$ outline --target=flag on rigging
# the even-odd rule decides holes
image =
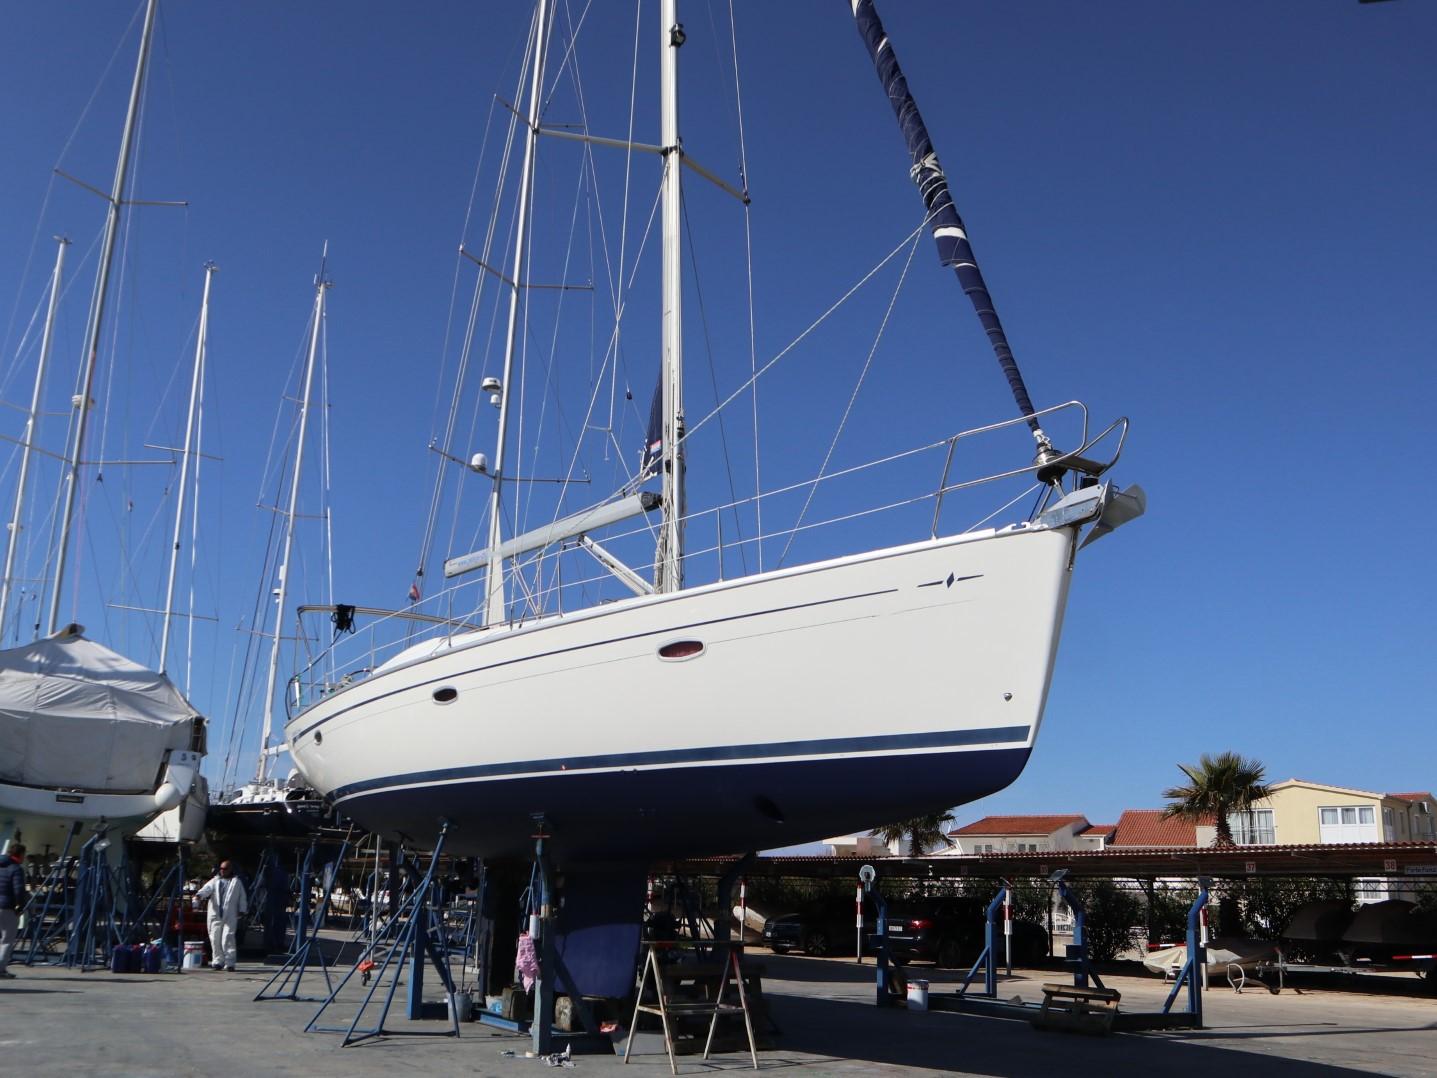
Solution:
[[[416,603],[421,600],[421,592],[417,580],[411,584],[408,593],[409,602]]]

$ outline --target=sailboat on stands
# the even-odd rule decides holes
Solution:
[[[139,54],[100,249],[98,274],[88,320],[72,435],[67,450],[48,607],[48,633],[32,642],[0,652],[0,842],[24,842],[33,857],[66,849],[77,853],[89,829],[104,829],[114,838],[129,836],[158,814],[179,805],[191,791],[205,747],[205,722],[163,672],[151,670],[86,637],[81,625],[60,623],[60,615],[81,473],[86,464],[87,425],[109,289],[109,280],[156,13],[153,0],[146,7]],[[8,613],[16,541],[22,524],[26,482],[63,263],[63,240],[51,283],[50,308],[19,474],[0,615]],[[174,579],[172,561],[164,631],[168,642]]]
[[[674,0],[660,4],[660,142],[654,147],[546,122],[545,52],[552,31],[549,4],[540,0],[530,31],[527,101],[517,125],[524,144],[511,261],[482,267],[508,290],[507,338],[502,378],[484,380],[500,409],[493,461],[477,456],[468,467],[491,482],[486,544],[444,563],[447,578],[482,572],[482,595],[472,614],[426,615],[416,606],[368,625],[340,683],[316,667],[299,672],[305,705],[286,723],[288,749],[307,780],[341,812],[372,831],[422,841],[448,823],[445,852],[499,858],[532,854],[536,832],[566,874],[586,865],[751,851],[802,842],[977,799],[1014,781],[1033,751],[1049,687],[1078,548],[1143,512],[1143,494],[1106,479],[1126,437],[1126,419],[1089,434],[1086,409],[1074,402],[1040,410],[1032,406],[926,131],[871,0],[854,2],[856,22],[901,125],[939,256],[970,296],[1015,397],[1019,416],[928,443],[938,463],[920,528],[882,544],[801,564],[699,581],[694,566],[725,543],[692,549],[694,533],[720,519],[715,511],[691,512],[686,501],[687,450],[698,426],[685,419],[682,181],[686,170],[749,199],[691,159],[680,136],[678,74],[685,34]],[[514,365],[533,287],[526,269],[535,147],[545,137],[654,153],[661,163],[661,380],[644,466],[609,498],[519,534],[504,534],[526,487],[509,420],[518,403]],[[1031,491],[1032,513],[1007,525],[943,530],[944,501],[984,481]],[[550,558],[592,557],[630,594],[577,609],[564,608]],[[954,478],[951,463],[981,436],[1025,429],[1036,447],[980,481]],[[651,578],[613,555],[615,525],[653,517],[657,551]],[[1045,429],[1064,416],[1078,431],[1070,450],[1059,449]],[[882,500],[886,485],[858,467],[842,470]],[[403,626],[392,645],[373,630]]]

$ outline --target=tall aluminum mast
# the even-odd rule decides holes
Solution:
[[[30,463],[45,376],[53,342],[53,329],[61,285],[66,248],[70,241],[62,236],[56,236],[58,247],[52,278],[46,318],[29,413],[22,442],[22,453],[19,466],[13,515],[10,525],[3,576],[0,586],[0,640],[2,640],[9,607],[15,557],[23,524],[22,517]]]
[[[681,228],[682,222],[682,149],[679,132],[678,97],[678,53],[686,37],[677,17],[677,0],[661,0],[661,151],[664,162],[662,199],[663,258],[662,273],[662,400],[663,416],[662,439],[663,517],[655,568],[655,591],[674,592],[683,585],[683,520],[686,510],[683,393]]]
[[[147,63],[152,39],[157,0],[149,0],[146,9],[139,52],[109,204],[99,260],[99,267],[87,330],[80,393],[74,406],[80,410],[75,423],[75,433],[68,456],[64,495],[47,630],[50,635],[57,632],[70,537],[96,365],[115,243]]]
[[[173,601],[188,487],[192,445],[195,433],[197,401],[204,374],[210,295],[212,279],[217,268],[213,262],[206,264],[201,311],[197,332],[197,338],[178,491],[167,585],[163,611],[163,624],[158,667],[158,673],[166,673],[168,649],[173,615]]]
[[[273,709],[278,670],[289,575],[288,571],[293,541],[308,419],[311,408],[312,386],[324,314],[325,294],[331,283],[325,278],[324,261],[317,277],[311,335],[306,365],[294,464],[291,479],[278,581],[275,591],[275,608],[274,629],[264,701],[263,722],[255,780],[262,783],[268,779],[271,759],[282,750],[282,746],[270,746],[273,723]]]
[[[530,200],[540,116],[545,56],[547,48],[549,10],[547,0],[538,0],[534,24],[532,71],[526,119],[525,145],[520,184],[510,291],[510,298],[501,386],[495,457],[491,473],[492,484],[488,543],[490,556],[486,569],[486,595],[483,623],[489,625],[505,620],[506,612],[503,558],[493,556],[502,541],[501,515],[511,378],[517,343],[525,258],[528,243]]]

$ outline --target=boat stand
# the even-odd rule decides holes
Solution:
[[[527,1032],[531,1036],[532,1051],[537,1058],[554,1054],[556,1041],[564,1041],[566,1051],[581,1050],[613,1052],[613,1041],[602,1030],[593,1010],[581,995],[571,993],[569,1000],[582,1028],[578,1031],[556,1030],[554,1026],[559,979],[571,985],[575,982],[554,945],[554,914],[557,907],[553,873],[545,849],[545,841],[549,836],[547,821],[542,814],[535,814],[535,846],[534,881],[538,888],[538,896],[531,896],[528,932],[535,945],[539,971],[534,984],[534,1004],[532,1020],[508,1019],[481,1008],[475,1015],[480,1023],[520,1034]],[[487,981],[488,966],[486,957],[484,972]]]
[[[25,952],[23,963],[32,967],[41,953],[46,957],[67,937],[68,927],[75,915],[74,884],[71,877],[77,862],[70,854],[73,842],[81,830],[82,822],[77,820],[71,826],[61,855],[51,866],[39,889],[32,894],[25,910],[26,926],[17,949]]]
[[[1002,886],[986,910],[985,921],[985,944],[984,949],[969,971],[958,991],[958,996],[967,996],[969,987],[981,966],[984,972],[984,989],[980,992],[974,992],[970,998],[997,999],[996,922],[1001,910],[1004,917],[1004,934],[1011,938],[1011,924],[1008,901],[1011,885],[1007,880],[1000,880]],[[1007,971],[1011,977],[1011,964]]]
[[[99,829],[82,847],[75,890],[74,911],[65,952],[61,960],[64,965],[73,968],[78,965],[82,972],[107,966],[111,949],[121,941],[121,932],[116,920],[114,883],[105,854],[110,845],[107,828],[102,821]]]
[[[334,883],[348,850],[350,839],[348,834],[340,847],[335,863],[335,871],[329,874],[325,882],[319,907],[312,921],[308,916],[310,862],[315,848],[312,844],[300,876],[300,888],[296,919],[295,940],[287,960],[254,997],[255,1002],[282,999],[305,1002],[323,1002],[327,997],[299,996],[300,982],[313,957],[325,979],[327,991],[331,999],[335,991],[328,963],[319,940],[319,933],[325,922],[330,906]]]
[[[321,1005],[303,1031],[343,1034],[341,1048],[373,1037],[402,1035],[460,1035],[457,1008],[449,1007],[449,1030],[442,1034],[425,1031],[399,1031],[384,1028],[402,975],[405,962],[409,963],[408,1015],[412,1020],[423,1016],[423,973],[426,959],[434,966],[452,1000],[455,987],[435,930],[442,920],[431,915],[431,901],[435,895],[435,876],[449,827],[446,821],[441,827],[427,871]],[[357,972],[363,974],[365,983],[373,979],[349,1026],[320,1026],[319,1021]],[[389,977],[389,983],[375,1025],[361,1029],[359,1024],[379,989]]]
[[[270,866],[279,860],[272,846],[266,846],[261,852],[259,861],[252,875],[247,878],[252,886],[248,890],[248,910],[237,933],[237,939],[242,942],[251,930],[263,930],[263,911],[267,902],[268,885],[266,881],[270,878]]]
[[[864,893],[874,904],[876,913],[875,1000],[878,1007],[897,1006],[899,999],[891,967],[887,930],[887,913],[886,900],[881,891],[874,886],[876,874],[871,866],[865,865],[859,874]]]
[[[1051,878],[1074,915],[1074,943],[1068,949],[1066,961],[1073,969],[1073,985],[1050,983],[1041,985],[1044,997],[1042,1004],[996,999],[995,919],[1008,889],[1007,882],[987,910],[987,946],[957,993],[929,997],[930,1009],[1029,1021],[1036,1029],[1061,1029],[1087,1033],[1134,1032],[1159,1029],[1202,1028],[1202,970],[1206,960],[1201,924],[1211,882],[1207,877],[1198,877],[1199,893],[1189,909],[1187,935],[1188,959],[1160,1011],[1140,1012],[1119,1010],[1120,993],[1106,988],[1090,963],[1083,934],[1086,912],[1082,903],[1066,884],[1066,870],[1060,870]],[[965,994],[965,990],[981,965],[985,971],[985,992]],[[1172,1006],[1184,984],[1189,990],[1186,1010],[1173,1013]]]
[[[676,943],[668,941],[650,941],[644,945],[645,958],[622,1060],[627,1065],[638,1029],[639,1014],[658,1015],[661,1020],[665,1047],[673,1075],[677,1074],[673,1035],[670,1018],[689,1015],[709,1015],[710,1021],[702,1059],[709,1058],[720,1015],[741,1013],[744,1019],[753,1069],[759,1069],[753,1025],[741,969],[738,949],[722,948],[720,979],[712,1001],[669,1001],[665,983],[665,972],[658,960],[658,951],[675,948]],[[738,1003],[724,1003],[730,980],[736,984]],[[646,1004],[644,996],[652,973],[655,1001]]]
[[[176,842],[176,857],[160,880],[153,887],[149,898],[139,914],[126,928],[122,942],[130,942],[137,931],[142,931],[152,913],[157,914],[160,924],[161,952],[173,956],[173,961],[166,960],[162,968],[175,972],[182,972],[183,929],[180,911],[183,904],[186,863],[184,845]],[[175,947],[169,949],[169,938],[173,930]]]

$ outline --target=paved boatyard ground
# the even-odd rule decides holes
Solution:
[[[1024,1023],[949,1013],[878,1009],[873,1002],[873,968],[848,961],[769,956],[751,952],[765,967],[764,995],[784,1035],[759,1056],[762,1069],[802,1074],[1142,1075],[1336,1076],[1361,1074],[1437,1075],[1437,1001],[1415,981],[1395,983],[1401,994],[1323,990],[1234,993],[1224,986],[1204,996],[1208,1030],[1092,1037],[1034,1031]],[[16,980],[0,981],[0,1073],[18,1075],[264,1075],[538,1075],[552,1072],[541,1060],[523,1057],[529,1040],[466,1024],[463,1038],[398,1037],[340,1049],[337,1036],[301,1033],[316,1005],[296,1002],[250,1002],[273,969],[245,963],[235,975],[204,971],[156,976],[76,972],[59,967],[15,968]],[[1124,1010],[1156,1009],[1166,992],[1159,978],[1112,976],[1106,982],[1122,991]],[[669,1074],[660,1036],[644,1032],[626,1072],[636,1077]],[[747,1054],[731,1053],[704,1062],[696,1056],[680,1056],[679,1074],[748,1070]],[[1057,972],[1037,972],[1001,982],[1000,996],[1040,999],[1039,982],[1063,979]],[[573,1058],[575,1072],[608,1072],[621,1065],[619,1057],[584,1055]],[[936,992],[957,987],[954,972],[914,967],[912,975],[929,977]],[[402,1019],[402,988],[389,1026],[435,1031],[442,1022],[410,1024]]]

